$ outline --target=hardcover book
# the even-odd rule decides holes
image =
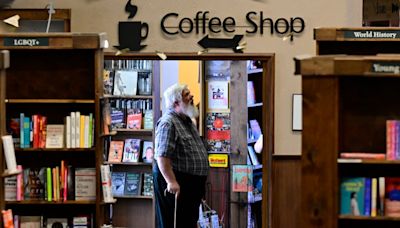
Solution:
[[[47,127],[46,144],[46,148],[63,148],[64,146],[64,125],[60,124],[48,124]]]
[[[398,177],[388,177],[386,178],[385,179],[386,192],[385,203],[385,216],[396,217],[400,217],[400,178]]]
[[[111,173],[112,183],[112,190],[113,196],[122,196],[124,195],[125,183],[126,176],[126,172],[113,172]]]
[[[152,173],[144,173],[143,178],[143,193],[141,193],[145,196],[153,196],[153,177]]]
[[[75,200],[95,200],[96,198],[96,172],[95,168],[76,168],[75,171]]]
[[[36,200],[43,200],[45,191],[44,189],[45,187],[45,168],[28,168],[24,169],[24,195],[25,199]]]
[[[340,185],[340,215],[364,215],[365,180],[365,178],[361,177],[353,177],[351,178],[342,178]]]
[[[153,161],[154,154],[153,143],[152,141],[144,141],[143,143],[142,152],[142,156],[143,162],[148,163],[152,163]]]
[[[247,192],[252,191],[253,186],[252,179],[253,181],[252,172],[252,167],[247,165],[233,165],[232,172],[232,191],[235,192]]]
[[[140,144],[141,140],[139,139],[126,139],[125,142],[123,157],[122,161],[125,162],[139,162],[140,152]]]
[[[140,195],[141,189],[142,180],[141,179],[141,173],[135,172],[127,172],[126,174],[125,187],[124,191],[124,195],[129,196],[131,196]]]
[[[123,154],[124,142],[122,141],[111,141],[110,144],[108,157],[108,161],[111,162],[121,162]]]

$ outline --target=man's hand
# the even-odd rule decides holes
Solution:
[[[179,186],[178,182],[170,182],[172,183],[168,183],[167,186],[167,190],[169,193],[179,195],[180,191],[180,184]]]

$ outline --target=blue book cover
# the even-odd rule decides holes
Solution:
[[[370,216],[371,214],[371,187],[372,183],[371,178],[365,178],[365,190],[364,197],[364,215],[366,216]]]
[[[31,124],[30,117],[24,117],[23,126],[24,142],[24,147],[22,148],[30,148],[30,138]]]
[[[340,215],[364,215],[364,204],[365,198],[364,200],[365,190],[365,178],[361,177],[355,177],[351,178],[342,178],[340,186]]]

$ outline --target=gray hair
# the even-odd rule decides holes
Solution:
[[[169,109],[174,108],[175,101],[176,102],[181,102],[182,100],[182,94],[183,90],[188,89],[188,86],[185,84],[180,84],[176,83],[166,89],[163,94],[164,102],[166,108]]]

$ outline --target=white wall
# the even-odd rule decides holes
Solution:
[[[163,35],[160,28],[161,17],[170,12],[178,12],[180,16],[193,18],[197,11],[210,11],[210,16],[222,18],[230,16],[234,17],[237,25],[246,25],[245,16],[248,11],[263,12],[265,17],[269,17],[275,20],[281,17],[288,19],[292,17],[301,17],[305,20],[306,26],[305,31],[292,42],[284,41],[280,37],[267,34],[261,35],[245,36],[243,40],[247,41],[246,53],[276,53],[275,86],[275,154],[301,154],[301,134],[291,132],[291,120],[292,110],[291,105],[293,93],[301,93],[301,77],[294,75],[293,57],[302,54],[315,54],[315,42],[313,38],[313,27],[361,27],[362,13],[362,0],[296,0],[224,0],[214,1],[182,0],[153,0],[149,1],[133,1],[139,9],[133,20],[147,22],[150,27],[149,36],[144,43],[148,45],[142,52],[153,52],[157,50],[168,52],[196,52],[201,50],[197,43],[204,35],[191,34],[184,37],[177,37],[169,38]],[[117,44],[117,33],[118,21],[127,21],[127,15],[124,11],[126,0],[53,0],[56,8],[72,8],[72,32],[107,32],[111,46]],[[44,8],[48,2],[47,0],[15,0],[12,8]],[[238,29],[236,33],[244,33],[244,31]],[[219,52],[223,51],[214,49],[210,52]]]

